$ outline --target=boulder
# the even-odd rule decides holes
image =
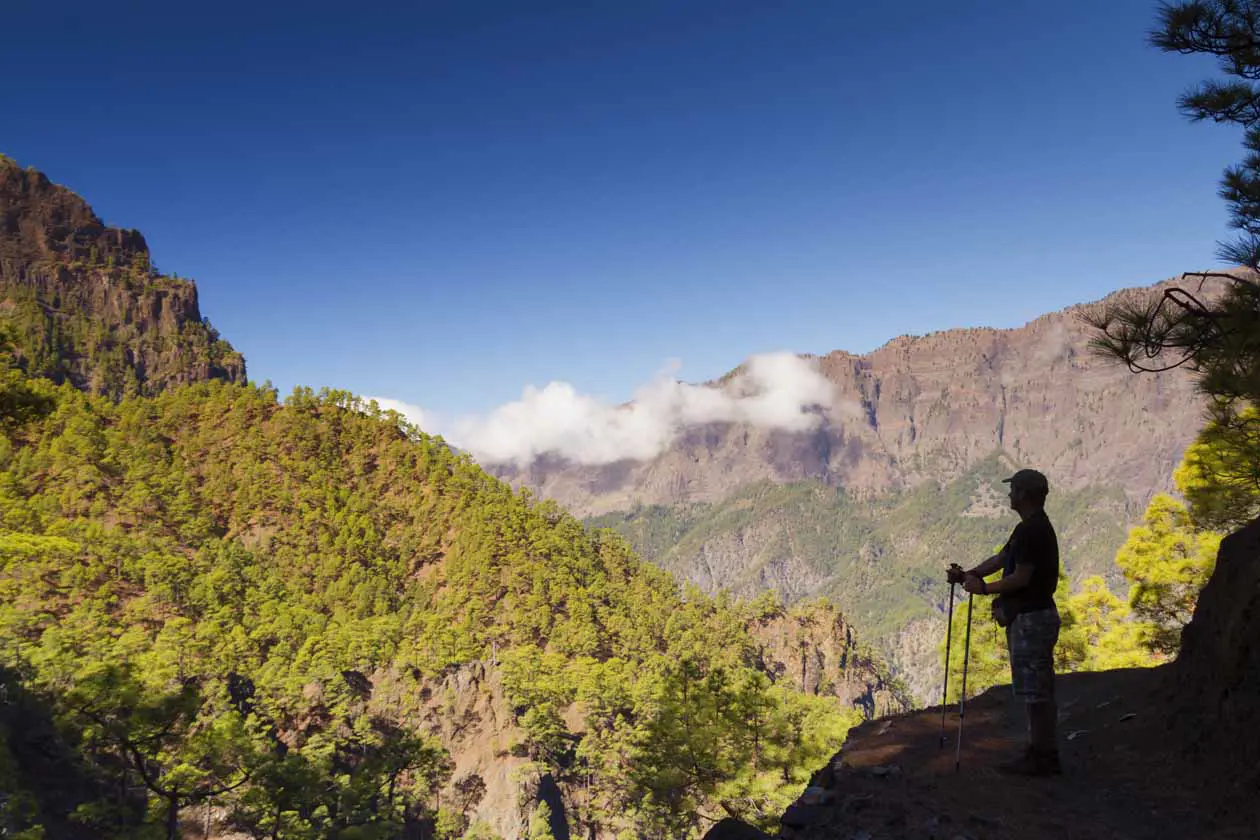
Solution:
[[[770,836],[756,828],[733,818],[726,818],[717,823],[704,835],[703,840],[770,840]]]

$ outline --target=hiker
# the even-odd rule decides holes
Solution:
[[[995,619],[1006,631],[1014,695],[1024,702],[1027,713],[1029,744],[1022,756],[999,766],[1004,772],[1037,776],[1061,773],[1056,733],[1057,715],[1053,653],[1059,636],[1060,618],[1053,598],[1059,576],[1059,554],[1056,533],[1043,507],[1049,491],[1047,476],[1033,469],[1022,469],[1003,481],[1010,484],[1009,503],[1021,518],[1001,551],[966,572],[955,565],[949,572],[949,582],[961,583],[968,593],[996,596],[991,607]],[[1000,569],[1003,573],[1002,579],[988,584],[982,579]]]

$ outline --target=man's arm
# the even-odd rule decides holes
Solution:
[[[972,569],[965,572],[966,575],[972,575],[981,578],[986,577],[1003,568],[1004,564],[1004,557],[1005,547],[1001,551],[983,561]]]
[[[1018,563],[1013,573],[999,580],[987,583],[983,590],[985,594],[999,594],[1017,591],[1027,586],[1031,581],[1035,566],[1031,563]]]

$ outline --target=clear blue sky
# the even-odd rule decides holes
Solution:
[[[566,379],[582,392],[619,401],[673,357],[691,382],[718,376],[754,352],[868,350],[899,334],[971,325],[1007,326],[1113,290],[1216,264],[1213,243],[1229,234],[1216,186],[1222,168],[1240,155],[1236,131],[1186,122],[1174,109],[1177,93],[1214,70],[1208,61],[1162,54],[1144,43],[1157,4],[1127,0],[904,2],[551,2],[140,4],[21,3],[5,8],[0,53],[0,150],[82,193],[108,223],[143,230],[161,269],[197,279],[204,313],[246,356],[251,378],[389,396],[446,413],[480,412],[518,396],[524,384]]]

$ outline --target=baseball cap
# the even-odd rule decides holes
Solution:
[[[1013,486],[1018,486],[1035,492],[1048,493],[1049,489],[1048,480],[1044,474],[1034,469],[1021,469],[1008,478],[1003,479],[1003,483],[1009,483]]]

